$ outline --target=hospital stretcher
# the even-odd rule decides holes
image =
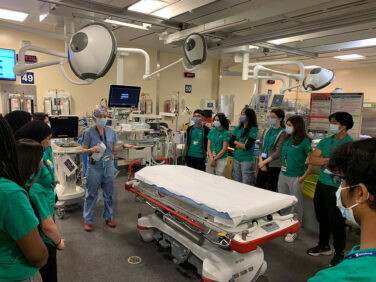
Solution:
[[[209,174],[184,166],[161,165],[145,167],[135,174],[135,180],[129,179],[125,186],[127,190],[135,193],[137,201],[146,203],[156,210],[153,214],[139,217],[137,227],[143,240],[148,241],[156,240],[163,248],[170,248],[175,263],[179,264],[185,262],[194,265],[204,281],[254,281],[266,271],[267,265],[264,259],[264,254],[259,245],[289,233],[295,233],[299,230],[300,224],[294,214],[280,216],[279,211],[296,203],[296,198],[292,196],[276,193],[257,188],[230,180],[223,177]]]

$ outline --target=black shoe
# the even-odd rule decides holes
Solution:
[[[333,258],[330,263],[330,267],[331,267],[335,266],[344,260],[344,254],[343,252],[339,252],[335,251]]]
[[[307,254],[313,256],[327,255],[331,255],[332,253],[332,251],[329,245],[324,246],[320,244],[316,246],[307,250]]]

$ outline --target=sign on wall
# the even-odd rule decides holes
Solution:
[[[34,84],[34,73],[32,72],[26,72],[26,74],[24,74],[21,78],[21,84]]]
[[[192,93],[192,85],[185,85],[185,93]]]

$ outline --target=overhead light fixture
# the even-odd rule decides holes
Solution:
[[[356,54],[350,54],[346,55],[334,56],[334,58],[342,60],[353,60],[364,59],[366,58],[362,55]]]
[[[144,23],[141,25],[132,24],[110,19],[106,19],[104,22],[117,25],[128,27],[139,29],[146,30],[148,30],[150,26],[151,28],[151,24]]]
[[[41,14],[39,17],[39,21],[41,22],[50,14],[48,13],[44,14]]]
[[[376,46],[376,38],[371,38],[367,39],[361,40],[361,46],[364,47],[372,46]]]
[[[250,45],[249,44],[249,49],[259,49],[259,47],[258,46]]]
[[[283,43],[284,43],[284,39],[275,39],[277,40],[272,40],[266,42],[273,44],[278,45],[279,45]]]
[[[156,0],[142,0],[132,5],[128,8],[128,10],[137,12],[144,13],[148,14],[158,10],[169,4],[167,3],[162,1]]]
[[[15,21],[23,22],[29,14],[21,12],[5,9],[0,9],[0,18],[3,19]]]
[[[304,66],[305,69],[309,69],[320,68],[320,66],[315,65],[311,65],[309,66]]]

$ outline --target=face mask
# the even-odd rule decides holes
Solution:
[[[330,133],[335,134],[333,135],[340,133],[341,131],[339,128],[339,126],[335,124],[330,124],[330,128],[329,129]]]
[[[288,135],[291,135],[293,132],[293,128],[290,126],[286,126],[285,131]]]
[[[341,191],[345,189],[348,189],[355,186],[349,186],[347,187],[339,187],[336,193],[337,202],[337,206],[341,212],[342,216],[347,220],[355,225],[355,226],[360,227],[358,223],[356,221],[353,212],[353,208],[359,205],[359,203],[357,203],[351,206],[352,207],[345,208],[342,203],[341,195]],[[369,198],[369,192],[368,194],[367,201]]]
[[[239,119],[241,123],[244,123],[246,120],[246,116],[245,115],[241,115]]]
[[[221,125],[220,121],[214,121],[214,123],[213,123],[216,128],[222,127],[221,126]]]
[[[101,118],[97,120],[97,125],[102,128],[106,126],[107,122],[107,119],[105,118]]]
[[[275,126],[277,124],[277,120],[274,118],[269,118],[269,123],[271,126]]]
[[[196,125],[201,123],[201,118],[197,117],[193,117],[192,120],[195,125],[196,123]]]

